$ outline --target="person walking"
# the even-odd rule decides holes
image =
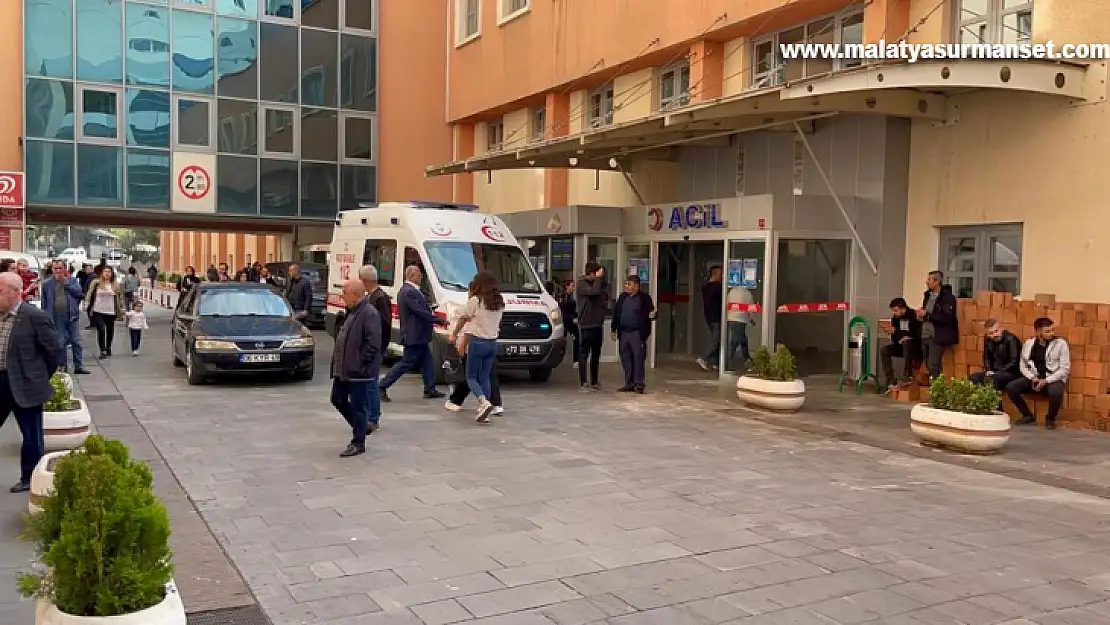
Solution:
[[[708,281],[703,285],[701,293],[702,297],[703,317],[707,325],[710,344],[704,354],[696,359],[696,364],[705,371],[717,370],[720,357],[721,335],[721,326],[724,292],[723,271],[721,266],[715,265],[710,268]]]
[[[380,333],[381,326],[377,311],[369,303],[365,287],[360,280],[349,280],[343,284],[342,296],[348,309],[345,322],[337,335],[331,366],[332,387],[330,401],[351,427],[353,432],[351,441],[339,456],[345,458],[365,453],[365,441],[372,421],[376,423],[380,415],[374,411],[375,402],[373,396],[377,394],[377,383],[382,358]]]
[[[383,359],[388,352],[391,341],[392,319],[393,315],[391,299],[387,292],[381,288],[378,281],[379,277],[376,267],[369,265],[365,265],[358,271],[358,276],[366,290],[368,303],[377,311],[380,327],[380,354]],[[377,387],[377,378],[375,378],[375,386],[371,398],[371,416],[369,426],[371,433],[378,430],[381,411],[380,404],[380,392]],[[264,266],[261,271],[267,272]]]
[[[76,278],[68,274],[65,261],[56,260],[51,263],[51,276],[46,279],[42,286],[42,310],[52,317],[56,331],[61,341],[61,349],[60,368],[65,369],[67,365],[65,351],[67,344],[72,352],[73,367],[72,372],[81,376],[89,373],[83,362],[83,351],[80,333],[80,321],[84,292],[80,284]]]
[[[156,265],[152,263],[147,269],[147,276],[149,280],[150,284],[151,291],[153,291],[155,287],[159,271]]]
[[[454,384],[448,399],[445,404],[445,409],[451,412],[460,412],[464,402],[471,393],[470,387],[466,378],[467,356],[467,338],[465,334],[455,337],[454,343],[461,359],[464,374],[463,378]],[[504,411],[497,371],[497,359],[495,354],[490,381],[489,401],[493,406],[491,415],[504,415]],[[473,279],[468,290],[468,299],[475,296],[477,291],[477,282]]]
[[[480,271],[473,280],[468,295],[468,300],[449,338],[453,344],[459,345],[460,333],[464,336],[466,359],[466,378],[470,391],[478,400],[476,422],[480,424],[487,424],[495,406],[492,401],[491,377],[497,352],[497,343],[505,302],[500,292],[498,279],[487,271]]]
[[[405,271],[405,283],[398,291],[397,298],[400,323],[400,338],[403,349],[402,359],[393,366],[380,383],[380,399],[385,402],[391,401],[387,390],[405,373],[419,369],[422,374],[425,399],[437,399],[445,396],[435,388],[436,373],[435,365],[429,343],[433,339],[435,325],[446,325],[434,313],[419,286],[424,274],[417,265],[409,265]]]
[[[604,269],[599,263],[591,262],[586,264],[584,275],[578,279],[575,289],[575,294],[577,307],[580,350],[579,373],[580,385],[583,392],[600,391],[599,376],[600,360],[604,337],[604,326],[607,313],[607,287],[604,281]]]
[[[185,267],[185,272],[178,284],[180,294],[183,295],[193,287],[201,282],[201,280],[196,274],[195,268],[191,265]]]
[[[618,391],[643,394],[645,389],[645,377],[647,342],[652,330],[652,322],[657,315],[652,297],[640,290],[640,281],[638,275],[629,275],[624,282],[624,292],[619,296],[615,308],[611,328],[613,340],[618,341],[621,365],[624,373],[624,384]]]
[[[17,274],[0,274],[0,427],[4,424],[9,416],[14,415],[22,436],[19,481],[9,489],[13,493],[29,492],[32,473],[45,452],[43,417],[43,404],[53,396],[54,390],[50,380],[63,358],[60,338],[55,331],[49,314],[21,301],[22,281]]]
[[[563,294],[559,301],[560,311],[563,318],[565,331],[572,344],[573,368],[579,369],[581,357],[580,330],[577,322],[578,318],[575,296],[575,281],[567,281]]]
[[[111,358],[115,332],[115,325],[118,319],[123,316],[123,304],[122,289],[116,280],[114,270],[110,267],[105,267],[101,272],[100,277],[93,279],[86,295],[84,305],[92,320],[97,332],[98,346],[100,350],[100,358]]]
[[[127,273],[124,277],[122,282],[124,301],[124,309],[128,311],[132,310],[132,305],[136,300],[136,296],[140,283],[140,279],[134,266],[128,268]]]
[[[297,320],[303,322],[309,317],[313,298],[312,287],[309,281],[301,275],[299,265],[291,264],[288,268],[289,279],[286,288],[285,296],[291,307]]]
[[[143,310],[143,303],[140,301],[134,301],[130,310],[126,311],[126,324],[129,332],[130,344],[133,356],[138,356],[140,348],[142,335],[143,331],[149,329],[147,319]]]
[[[220,273],[215,264],[211,264],[207,270],[206,275],[206,279],[210,282],[217,282],[220,278]]]

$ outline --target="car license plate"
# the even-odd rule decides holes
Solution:
[[[518,345],[511,344],[504,346],[503,354],[507,356],[524,355],[536,355],[540,353],[540,345],[530,345],[526,344]]]
[[[275,353],[264,353],[262,354],[242,354],[240,357],[240,362],[247,363],[267,363],[280,361],[280,355]]]

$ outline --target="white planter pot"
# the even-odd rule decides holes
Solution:
[[[91,415],[83,399],[73,398],[79,405],[78,409],[64,412],[56,412],[44,411],[43,420],[45,444],[46,451],[54,451],[71,450],[81,445],[90,434],[91,428]]]
[[[35,625],[187,625],[184,605],[173,581],[167,584],[165,598],[160,604],[133,614],[108,617],[79,617],[66,614],[57,609],[53,604],[39,600],[36,611]]]
[[[44,456],[36,466],[31,478],[28,509],[33,514],[42,510],[42,501],[52,493],[54,481],[54,464],[62,457],[70,453],[69,450],[49,453]]]
[[[803,381],[799,379],[785,382],[768,380],[751,376],[741,376],[737,382],[737,397],[746,404],[769,410],[780,412],[795,412],[803,406],[805,399],[805,386]]]
[[[922,444],[941,447],[957,451],[972,453],[996,453],[1009,441],[1011,425],[1009,416],[1000,412],[988,415],[973,415],[934,408],[926,404],[916,404],[911,411],[911,430]]]

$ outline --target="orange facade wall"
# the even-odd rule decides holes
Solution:
[[[452,200],[452,183],[449,177],[424,178],[425,166],[452,160],[452,131],[446,120],[445,110],[448,27],[447,0],[379,1],[379,114],[379,201],[426,200]]]
[[[264,263],[285,260],[277,258],[280,247],[279,235],[260,235],[236,233],[212,233],[185,231],[162,231],[160,235],[161,249],[161,261],[158,265],[162,272],[183,274],[186,266],[193,266],[199,274],[203,274],[210,264],[228,263],[232,272],[256,261]]]
[[[465,44],[455,48],[456,25],[454,12],[459,3],[449,0],[452,12],[449,42],[451,46],[448,117],[452,122],[480,116],[491,111],[523,103],[540,105],[547,91],[573,84],[579,89],[603,83],[621,73],[682,58],[690,51],[690,44],[702,39],[722,42],[746,35],[766,32],[804,21],[807,17],[835,11],[853,2],[844,0],[532,0],[529,12],[498,26],[498,0],[482,0],[480,36]]]
[[[22,78],[22,38],[18,28],[23,22],[21,1],[8,0],[0,3],[0,24],[5,24],[5,29],[9,34],[0,38],[0,93],[4,93],[6,100],[0,120],[0,170],[15,171],[23,171],[21,139],[23,133],[22,98],[23,91]]]

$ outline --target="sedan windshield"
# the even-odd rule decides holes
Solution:
[[[499,280],[501,292],[510,293],[541,293],[540,285],[532,266],[521,250],[513,246],[477,243],[439,241],[425,243],[430,263],[442,286],[449,290],[465,292],[474,276],[481,270],[489,271]]]
[[[291,312],[288,304],[285,299],[268,289],[260,288],[256,289],[224,289],[207,291],[201,294],[198,313],[202,316],[261,316],[284,317],[291,316]]]

